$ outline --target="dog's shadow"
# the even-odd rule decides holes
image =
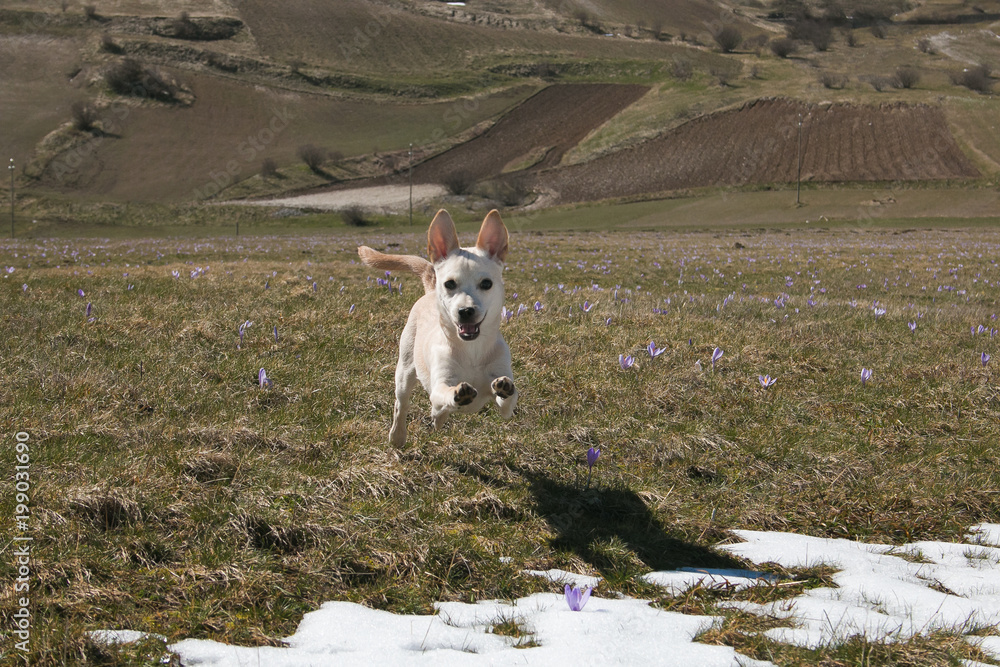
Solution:
[[[572,553],[606,575],[616,572],[626,575],[629,551],[647,567],[654,571],[694,568],[698,569],[743,568],[744,564],[734,558],[688,541],[670,531],[654,514],[643,499],[630,489],[601,487],[583,488],[583,484],[568,484],[535,472],[514,468],[513,471],[528,482],[538,514],[548,522],[557,535],[550,543],[554,549]],[[481,470],[475,475],[492,486],[504,486],[504,482],[489,478]]]

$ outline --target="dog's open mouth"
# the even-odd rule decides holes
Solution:
[[[458,328],[459,336],[462,340],[469,341],[476,339],[480,333],[480,323],[470,323],[468,324],[458,324]]]

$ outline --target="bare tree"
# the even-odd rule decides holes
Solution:
[[[310,170],[319,175],[326,175],[322,168],[327,159],[327,152],[316,145],[308,144],[299,147],[297,153],[298,157],[303,161]]]
[[[921,78],[920,72],[915,68],[907,66],[898,67],[895,73],[894,83],[897,88],[910,89],[917,85]]]
[[[985,94],[992,92],[992,81],[990,77],[990,71],[988,67],[984,65],[968,68],[958,72],[953,72],[950,76],[953,82],[957,85],[963,86],[971,90]]]
[[[727,25],[713,33],[713,38],[720,49],[724,53],[731,53],[737,49],[743,42],[743,37],[741,31],[736,27],[731,25]]]
[[[819,81],[825,88],[838,90],[843,89],[847,84],[848,78],[845,74],[830,72],[822,72],[819,77]]]
[[[786,58],[793,54],[796,50],[796,44],[794,40],[786,37],[770,41],[770,48],[773,54],[781,58]]]
[[[278,169],[276,161],[272,158],[265,158],[262,163],[260,175],[264,178],[272,178],[278,176]]]
[[[91,102],[83,101],[76,101],[71,106],[72,124],[75,129],[82,132],[89,132],[95,129],[98,118],[97,110]]]
[[[674,78],[680,81],[687,81],[693,76],[693,67],[690,60],[681,56],[676,56],[673,58],[671,71]]]

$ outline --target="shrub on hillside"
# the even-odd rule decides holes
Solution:
[[[713,38],[720,49],[723,53],[731,53],[737,49],[743,42],[743,36],[739,29],[731,25],[727,25],[718,30],[713,34]]]
[[[714,77],[719,85],[723,87],[729,86],[738,74],[738,71],[728,67],[718,67],[714,66],[709,69],[710,74]]]
[[[882,92],[894,85],[894,78],[880,75],[873,75],[863,78],[868,83],[878,92]]]
[[[182,11],[177,18],[173,21],[171,25],[173,36],[179,39],[194,40],[200,38],[200,32],[197,25],[192,22],[187,11]]]
[[[805,18],[795,21],[787,27],[788,37],[794,40],[811,43],[819,51],[827,51],[833,41],[833,32],[831,24],[826,21],[809,18]]]
[[[466,172],[455,172],[447,176],[444,180],[445,187],[454,195],[465,195],[471,192],[475,184],[475,180]]]
[[[758,34],[743,40],[743,47],[747,50],[759,55],[762,48],[768,44],[768,36],[764,34]]]
[[[116,43],[114,41],[110,34],[104,33],[101,37],[101,42],[100,47],[103,52],[114,54],[119,54],[122,52],[122,48]]]
[[[824,72],[820,74],[818,81],[826,88],[839,90],[844,88],[848,82],[848,77],[844,74],[832,72]]]
[[[180,88],[176,83],[154,68],[146,67],[134,59],[127,58],[110,66],[105,73],[105,80],[112,91],[118,94],[151,99],[168,102],[176,101]]]
[[[887,23],[879,22],[872,25],[870,29],[871,33],[878,39],[884,39],[888,36],[889,32],[889,27]]]
[[[85,17],[89,20],[94,20],[98,18],[96,6],[97,5],[89,4],[88,5],[84,5],[83,10]]]
[[[356,227],[368,226],[374,223],[367,216],[364,210],[359,206],[352,206],[341,212],[341,217],[345,225]]]
[[[978,66],[951,73],[950,77],[953,83],[960,85],[977,92],[986,94],[992,92],[992,81],[990,77],[990,71],[988,67],[984,65]]]
[[[83,101],[76,101],[70,106],[73,128],[82,132],[89,132],[94,129],[98,120],[98,115],[97,110],[91,102]]]
[[[580,24],[584,28],[595,33],[602,34],[605,32],[594,17],[590,13],[583,9],[579,9],[574,12],[573,16]]]
[[[262,163],[260,175],[264,178],[273,178],[278,176],[278,167],[276,161],[272,158],[265,158]]]
[[[781,58],[786,58],[793,54],[796,50],[796,44],[794,40],[786,37],[770,41],[770,48],[773,54]]]
[[[532,192],[529,184],[526,179],[520,178],[510,178],[491,182],[485,189],[484,193],[486,197],[506,207],[511,207],[523,205]]]
[[[922,77],[918,69],[912,67],[904,66],[897,69],[894,78],[894,85],[899,88],[910,89],[917,85]]]
[[[327,151],[313,144],[308,144],[299,147],[297,153],[298,157],[302,160],[311,171],[320,175],[326,175],[322,168],[328,158]]]
[[[679,81],[687,81],[693,76],[693,67],[691,61],[684,57],[675,55],[672,61],[671,70],[672,76]]]

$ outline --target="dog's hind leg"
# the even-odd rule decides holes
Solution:
[[[397,367],[396,374],[395,404],[393,414],[393,420],[389,436],[390,443],[395,446],[400,447],[405,445],[407,433],[407,421],[411,396],[417,382],[416,368],[399,363]]]

